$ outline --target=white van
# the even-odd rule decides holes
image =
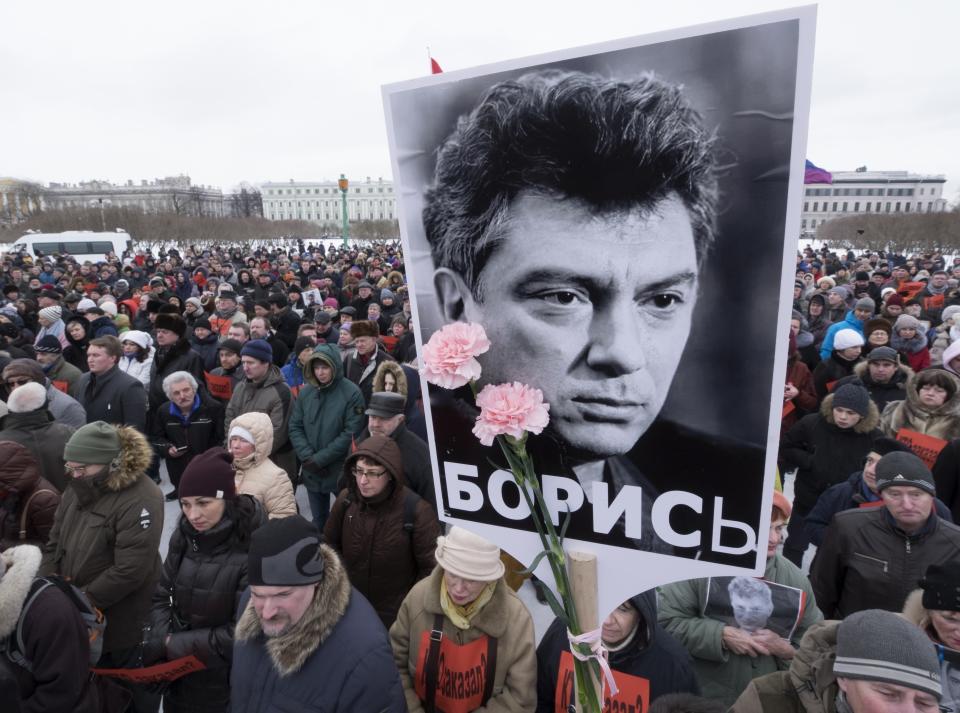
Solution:
[[[115,232],[67,231],[56,233],[28,233],[17,239],[10,248],[11,252],[23,252],[30,255],[35,261],[39,256],[71,255],[79,264],[88,261],[96,263],[107,260],[107,254],[111,252],[121,258],[124,251],[131,248],[131,239],[128,233],[119,230]]]

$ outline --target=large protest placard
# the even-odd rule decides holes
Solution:
[[[636,592],[681,578],[762,574],[770,513],[786,359],[791,277],[799,230],[815,11],[803,8],[579,48],[386,86],[384,100],[419,347],[441,326],[456,321],[482,323],[493,346],[479,358],[483,372],[478,385],[518,381],[540,389],[551,410],[548,429],[526,443],[557,525],[570,513],[566,547],[598,555],[601,610],[609,611]],[[482,447],[471,432],[477,412],[469,388],[447,391],[423,384],[437,495],[443,521],[465,525],[529,564],[541,548],[523,499],[498,449]],[[536,572],[550,582],[546,565]]]

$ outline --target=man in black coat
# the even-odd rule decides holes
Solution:
[[[187,371],[200,383],[204,377],[204,368],[201,357],[194,351],[186,337],[187,327],[185,321],[177,314],[158,314],[155,323],[155,337],[157,348],[151,368],[149,395],[150,410],[152,414],[166,399],[163,389],[163,379],[174,372]]]
[[[867,356],[866,361],[858,364],[854,367],[854,374],[860,378],[881,414],[888,403],[906,399],[906,382],[913,373],[909,366],[901,363],[898,353],[889,346],[874,347]]]
[[[357,438],[357,444],[361,443],[372,434],[378,434],[392,439],[398,446],[401,452],[404,477],[409,488],[415,492],[437,510],[431,463],[428,446],[422,439],[407,429],[405,422],[406,397],[402,394],[393,392],[378,392],[371,395],[369,406],[365,412],[369,419],[368,426]]]
[[[87,423],[102,421],[116,425],[131,426],[146,434],[147,404],[147,395],[140,381],[120,370],[117,365],[122,355],[121,343],[116,337],[106,336],[91,340],[87,350],[87,363],[90,370],[82,375],[78,383],[78,401],[86,411]]]
[[[285,344],[287,356],[297,337],[297,332],[301,323],[301,317],[290,307],[287,295],[280,291],[276,291],[271,293],[268,299],[271,311],[270,319],[278,337]],[[276,354],[276,347],[273,348]]]
[[[290,355],[290,349],[286,343],[272,327],[271,322],[267,317],[255,317],[249,321],[250,335],[251,339],[261,339],[270,344],[273,355],[273,364],[281,368],[286,365]]]
[[[169,375],[163,380],[162,389],[168,400],[162,403],[153,414],[151,433],[151,444],[158,457],[166,459],[168,473],[174,489],[165,496],[168,501],[178,500],[178,489],[180,478],[193,458],[224,441],[224,406],[197,386],[198,382],[189,372],[179,371]]]

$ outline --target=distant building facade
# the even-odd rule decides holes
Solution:
[[[0,224],[13,224],[18,223],[41,211],[43,194],[44,189],[38,184],[14,178],[0,178]]]
[[[808,184],[804,186],[803,208],[801,218],[801,237],[813,237],[818,227],[834,218],[862,214],[927,213],[944,211],[947,207],[947,201],[942,194],[947,178],[943,175],[930,175],[910,173],[906,171],[869,171],[864,167],[853,171],[832,172],[833,184]]]
[[[342,223],[342,196],[337,181],[297,182],[291,180],[285,183],[266,182],[259,186],[263,204],[263,217],[269,220],[301,220],[319,223]],[[347,212],[350,223],[360,220],[396,220],[396,202],[393,181],[380,178],[373,180],[368,176],[364,181],[350,181],[347,196]]]
[[[223,192],[218,188],[192,184],[189,176],[181,175],[149,181],[142,179],[138,185],[129,179],[125,184],[119,185],[104,181],[89,181],[76,184],[50,183],[44,191],[43,204],[44,209],[92,208],[107,207],[139,209],[145,213],[174,213],[180,215],[222,217],[224,213]]]

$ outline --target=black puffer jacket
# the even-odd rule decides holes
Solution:
[[[207,670],[188,675],[175,681],[164,695],[164,713],[191,712],[215,713],[229,710],[229,669],[232,660],[233,632],[240,597],[247,586],[247,554],[251,532],[264,522],[264,513],[252,496],[242,495],[236,501],[234,518],[227,515],[209,531],[199,533],[182,515],[171,538],[168,553],[153,600],[145,661],[171,660],[193,654],[207,666]],[[163,644],[168,634],[172,637],[169,644]]]
[[[820,495],[830,487],[846,480],[850,473],[862,468],[864,458],[878,435],[879,412],[871,400],[868,414],[851,428],[843,429],[834,424],[833,405],[834,394],[830,394],[822,402],[819,413],[806,415],[788,431],[781,441],[779,454],[783,471],[797,466],[794,506],[809,511],[815,504]]]

